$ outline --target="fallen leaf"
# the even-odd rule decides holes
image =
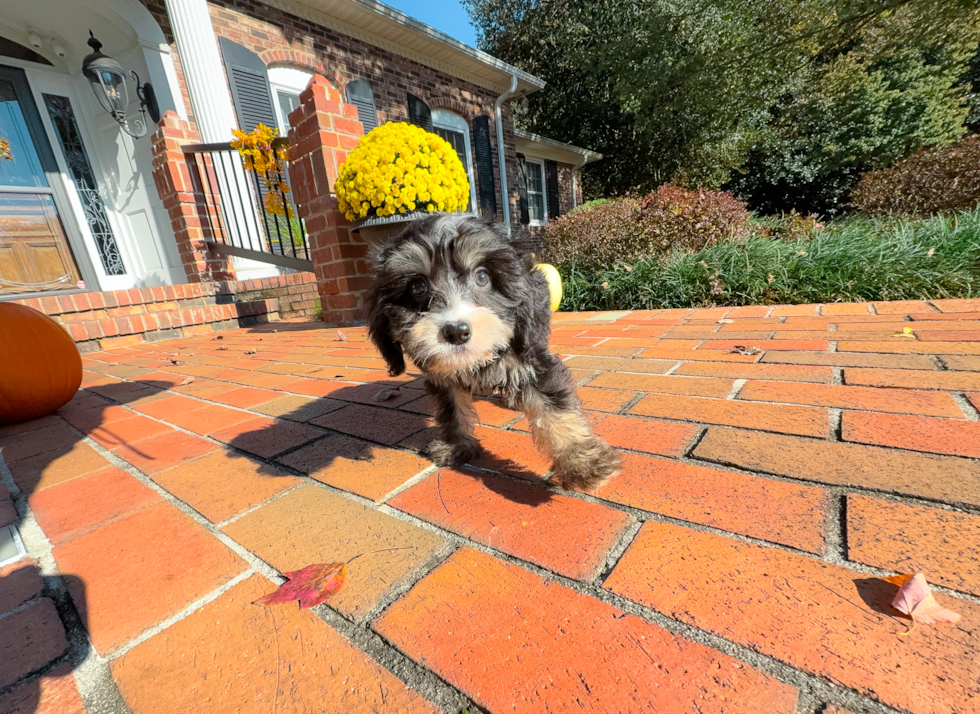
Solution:
[[[931,247],[927,253],[927,257],[931,257],[934,255],[935,251],[935,247]]]
[[[718,323],[723,324],[734,324],[735,321],[732,319],[720,319],[719,318]]]
[[[243,353],[246,355],[252,355],[257,353],[256,350],[247,350]]]
[[[895,333],[890,336],[894,337],[900,337],[915,338],[912,327],[903,327],[902,332],[900,333]]]
[[[340,340],[346,342],[348,341],[348,339],[344,333],[338,329],[337,334]]]
[[[216,349],[216,351],[227,351],[229,347],[225,346],[218,346]]]
[[[389,387],[379,391],[372,399],[377,402],[386,401],[394,398],[400,395],[400,387]]]
[[[211,339],[214,340],[223,340],[224,338],[224,336],[223,335],[219,335]]]
[[[339,591],[345,582],[347,567],[346,563],[337,562],[311,565],[300,570],[284,573],[288,581],[273,592],[257,600],[257,604],[267,605],[285,603],[298,600],[300,608],[307,609],[323,603]]]
[[[177,365],[179,364],[178,359],[180,357],[179,353],[172,353],[169,358],[173,365]]]
[[[345,563],[338,562],[314,564],[297,571],[282,573],[288,580],[275,591],[257,600],[255,604],[268,605],[286,603],[298,600],[300,608],[307,609],[323,603],[339,591],[344,586],[348,565],[360,557],[377,553],[413,549],[412,547],[397,547],[371,551],[353,556]]]
[[[188,377],[181,381],[180,386],[184,386],[189,384],[193,382],[195,378],[191,377]]]
[[[731,354],[737,354],[749,356],[761,353],[763,350],[760,348],[752,346],[746,346],[736,345],[728,352]]]
[[[936,601],[926,580],[924,574],[920,573],[913,576],[902,575],[885,578],[888,582],[901,586],[892,603],[893,607],[912,618],[913,622],[920,622],[924,624],[934,624],[938,622],[946,622],[955,623],[961,618],[959,614],[944,608]]]

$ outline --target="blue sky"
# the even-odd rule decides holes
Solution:
[[[460,0],[379,0],[379,1],[404,13],[472,47],[476,47],[476,40],[475,31],[469,21],[469,17]]]

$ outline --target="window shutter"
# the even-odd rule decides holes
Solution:
[[[545,163],[545,167],[547,191],[548,215],[549,219],[555,219],[560,215],[559,204],[559,194],[558,171],[557,162],[548,159]]]
[[[497,210],[496,201],[496,188],[494,178],[492,150],[490,139],[489,116],[483,115],[474,118],[471,124],[476,161],[476,172],[479,190],[478,200],[481,214],[486,218],[491,219],[495,218]]]
[[[425,102],[412,94],[408,94],[408,106],[410,122],[420,127],[429,132],[433,132],[433,127],[431,115],[431,110]]]
[[[258,56],[240,45],[224,38],[218,38],[232,92],[233,100],[240,129],[249,133],[260,123],[270,127],[278,127],[273,105],[266,66]]]
[[[369,83],[364,80],[355,80],[347,84],[346,90],[347,102],[357,107],[359,121],[363,124],[365,134],[378,126],[376,106],[373,91]]]
[[[520,223],[527,226],[530,222],[527,188],[527,179],[525,161],[525,155],[518,153],[517,158],[518,187],[519,197]]]

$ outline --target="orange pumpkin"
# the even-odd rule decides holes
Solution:
[[[25,306],[8,302],[0,302],[0,424],[21,422],[49,414],[70,401],[78,390],[82,377],[81,357],[73,340],[61,326],[46,315]]]

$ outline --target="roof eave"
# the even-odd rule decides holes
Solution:
[[[478,85],[502,93],[509,88],[512,75],[518,78],[517,95],[526,95],[545,87],[545,81],[486,53],[466,45],[443,33],[375,0],[261,0],[265,3],[342,33]]]
[[[519,146],[523,143],[526,145],[533,146],[546,154],[548,149],[579,157],[578,163],[584,165],[603,158],[601,153],[552,139],[527,131],[515,129],[514,133],[516,141]]]

